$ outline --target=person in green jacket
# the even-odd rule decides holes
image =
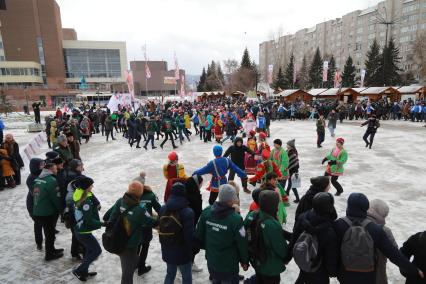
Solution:
[[[127,191],[122,198],[118,199],[114,205],[106,214],[104,218],[109,218],[109,221],[113,221],[119,213],[131,208],[124,217],[124,223],[126,231],[129,237],[125,250],[119,255],[122,269],[122,274],[121,283],[126,284],[133,283],[133,275],[138,265],[139,258],[138,253],[138,248],[141,244],[143,240],[143,228],[151,228],[156,226],[157,222],[149,213],[146,206],[140,200],[145,188],[139,181],[132,181],[129,186]]]
[[[340,196],[343,192],[343,188],[338,181],[338,177],[343,175],[344,171],[344,165],[348,159],[348,155],[347,151],[343,148],[344,142],[344,138],[338,138],[336,141],[336,146],[322,161],[322,165],[327,161],[329,161],[326,169],[325,176],[331,176],[331,184],[335,187],[337,191],[336,196]]]
[[[280,273],[284,272],[286,268],[285,266],[284,259],[287,254],[287,245],[281,225],[277,219],[278,206],[280,201],[279,193],[265,190],[260,193],[259,200],[260,209],[259,212],[259,229],[260,246],[264,254],[264,259],[257,261],[254,267],[256,274],[256,279],[257,283],[280,284]]]
[[[67,170],[69,166],[69,162],[74,159],[74,157],[70,148],[68,144],[68,140],[64,134],[62,134],[57,137],[57,143],[58,144],[53,147],[53,151],[57,152],[64,162],[64,166]]]
[[[233,207],[234,204],[238,203],[238,199],[236,191],[234,187],[228,184],[220,185],[218,199],[213,205],[203,210],[196,228],[195,236],[205,250],[205,254],[210,275],[214,283],[219,282],[239,283],[239,262],[245,272],[248,268],[249,264],[248,249],[248,245],[242,217],[237,213]]]
[[[74,214],[76,222],[74,229],[75,235],[77,239],[85,248],[85,253],[81,264],[71,272],[80,280],[85,281],[90,277],[96,276],[97,272],[89,272],[89,265],[98,258],[102,251],[97,239],[93,236],[92,232],[101,228],[101,226],[105,226],[105,223],[101,222],[99,216],[99,209],[97,200],[95,200],[92,192],[94,180],[84,175],[75,181],[76,189],[73,194],[73,198],[75,209]]]
[[[55,229],[59,214],[61,214],[62,206],[59,188],[55,175],[57,174],[57,170],[56,165],[53,160],[46,160],[45,167],[40,174],[37,179],[34,180],[33,201],[33,214],[36,224],[40,225],[43,229],[45,237],[45,260],[48,261],[57,259],[63,256],[63,249],[55,249],[54,243],[55,241]]]
[[[165,139],[163,141],[160,145],[160,146],[162,149],[164,145],[167,140],[170,139],[173,146],[173,149],[176,149],[177,147],[174,142],[173,132],[174,124],[174,123],[171,117],[170,118],[170,114],[166,114],[164,117],[162,124],[162,131],[163,131],[165,135]]]
[[[284,187],[285,189],[286,182],[289,177],[289,172],[288,168],[289,164],[289,159],[287,151],[282,147],[282,140],[280,139],[275,139],[274,142],[274,147],[270,155],[271,159],[279,168],[282,175],[281,180],[280,178],[279,182],[283,189]]]
[[[149,249],[150,243],[153,237],[152,232],[152,227],[144,227],[142,234],[142,243],[139,249],[138,275],[140,276],[150,271],[152,266],[146,266],[146,261]],[[141,204],[144,204],[147,211],[152,216],[152,209],[154,209],[158,215],[161,208],[158,198],[148,185],[144,185],[144,189],[143,193],[141,197]]]

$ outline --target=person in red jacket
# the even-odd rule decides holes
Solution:
[[[263,179],[268,173],[273,172],[279,177],[277,178],[281,178],[282,176],[281,172],[277,165],[271,160],[269,159],[270,157],[270,152],[267,150],[263,150],[262,153],[262,162],[257,165],[256,172],[255,176],[249,179],[250,185],[251,183],[254,187],[255,186],[257,182]]]
[[[167,181],[166,187],[164,195],[164,202],[168,202],[167,201],[170,195],[172,185],[176,182],[182,182],[184,183],[188,177],[185,172],[184,166],[178,162],[178,156],[176,152],[173,151],[169,153],[168,158],[169,162],[165,165],[163,167],[163,174]]]

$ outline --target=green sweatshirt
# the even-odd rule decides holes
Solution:
[[[74,191],[73,198],[74,202],[76,206],[75,209],[75,216],[76,222],[75,231],[81,234],[88,234],[95,230],[101,228],[102,223],[100,220],[98,207],[94,205],[93,200],[93,194],[89,191],[87,198],[77,208],[77,204],[82,197],[84,193],[83,189],[78,188]]]
[[[46,216],[59,215],[62,209],[60,195],[59,187],[55,176],[48,170],[44,169],[37,179],[36,178],[34,182],[33,207],[33,216]]]

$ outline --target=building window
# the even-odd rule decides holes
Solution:
[[[6,10],[6,0],[0,0],[0,10]]]
[[[0,57],[0,61],[5,61],[5,56],[1,55]]]

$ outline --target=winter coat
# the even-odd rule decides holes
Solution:
[[[80,152],[80,145],[78,141],[76,140],[72,141],[74,142],[67,142],[69,143],[69,147],[74,158],[75,159],[77,159],[81,161]]]
[[[132,196],[126,193],[122,198],[118,199],[114,205],[106,212],[103,218],[105,220],[113,221],[120,212],[123,212],[130,207],[135,206],[130,210],[129,210],[124,218],[124,222],[126,231],[128,236],[130,237],[126,246],[126,248],[135,249],[142,243],[143,239],[143,228],[151,228],[157,225],[157,221],[151,217],[151,216],[147,211],[145,205],[138,200],[137,200]]]
[[[147,134],[150,135],[154,135],[158,130],[157,122],[153,119],[151,119],[147,121],[146,126]]]
[[[111,116],[108,116],[105,120],[105,130],[108,131],[112,131],[113,129],[113,119],[112,121]]]
[[[167,263],[177,265],[181,265],[191,263],[192,259],[193,238],[194,230],[194,213],[192,209],[188,206],[188,202],[185,196],[180,196],[172,194],[164,206],[160,208],[159,219],[163,216],[169,211],[177,211],[178,213],[179,219],[182,226],[184,240],[183,244],[175,245],[171,245],[161,244],[162,259]]]
[[[367,218],[377,224],[382,226],[388,238],[392,245],[398,249],[398,246],[396,242],[392,232],[389,227],[385,226],[385,216],[381,216],[380,211],[374,210],[371,206],[368,212]],[[387,259],[382,252],[378,251],[376,253],[376,261],[375,265],[376,273],[376,283],[387,284],[387,278],[386,269]]]
[[[58,144],[54,148],[53,146],[53,151],[57,152],[64,162],[65,167],[67,167],[69,162],[73,159],[74,159],[74,157],[69,146],[65,147],[62,147],[64,146]]]
[[[144,205],[147,211],[151,216],[152,214],[152,209],[153,209],[158,213],[160,212],[161,206],[159,202],[158,198],[155,194],[155,193],[151,191],[147,186],[146,188],[145,186],[144,191],[140,199],[142,204]]]
[[[0,149],[0,162],[2,174],[3,177],[9,177],[15,175],[15,173],[13,169],[13,164],[12,166],[13,159],[10,157],[9,156],[6,149]]]
[[[42,171],[42,169],[40,169],[41,164],[44,163],[44,160],[37,158],[33,158],[32,160],[31,158],[29,165],[30,173],[28,177],[27,176],[26,184],[28,188],[28,192],[26,200],[26,205],[30,216],[33,216],[33,204],[34,198],[33,194],[34,184],[35,179],[39,176]]]
[[[336,113],[334,113],[330,112],[328,116],[328,123],[327,127],[330,128],[336,128],[338,118],[338,114]]]
[[[347,151],[343,148],[341,149],[337,155],[338,156],[334,155],[334,154],[337,149],[335,148],[327,155],[327,159],[330,161],[336,161],[336,164],[332,165],[328,164],[326,171],[328,173],[333,176],[338,176],[343,175],[344,171],[344,164],[346,163],[348,159],[348,155]]]
[[[321,261],[321,264],[318,270],[312,273],[309,273],[302,271],[300,276],[305,282],[303,283],[322,284],[329,284],[329,277],[336,277],[339,269],[339,248],[337,242],[337,235],[333,227],[333,221],[337,218],[337,214],[335,213],[328,216],[324,216],[320,215],[311,209],[300,216],[295,224],[292,237],[289,246],[289,255],[286,257],[288,262],[292,257],[292,252],[295,244],[300,235],[305,231],[317,237],[318,241],[318,255]]]
[[[239,272],[239,263],[249,264],[248,249],[248,244],[243,226],[243,219],[234,209],[216,201],[212,206],[207,207],[202,213],[196,228],[195,236],[205,250],[205,256],[207,260],[207,266],[215,272],[230,273],[234,274]]]
[[[33,216],[50,216],[59,215],[62,209],[61,198],[57,181],[54,175],[47,169],[43,169],[38,178],[34,179],[33,200]]]
[[[218,192],[219,186],[227,183],[227,179],[226,175],[231,168],[240,178],[245,178],[247,177],[246,173],[231,161],[227,158],[223,157],[219,157],[207,163],[207,165],[195,171],[192,175],[199,175],[201,176],[207,174],[211,174],[212,176],[209,189],[214,192]],[[217,173],[216,171],[217,168]]]
[[[312,209],[313,208],[312,201],[314,197],[317,193],[321,192],[323,191],[313,185],[311,185],[308,191],[301,198],[296,210],[295,216],[295,220],[297,221],[299,216],[304,213]]]
[[[417,275],[418,272],[416,267],[409,262],[398,250],[389,239],[381,226],[374,223],[375,222],[370,222],[366,227],[367,232],[368,232],[373,240],[375,249],[376,249],[383,253],[390,261],[398,266],[412,276]],[[343,284],[375,284],[376,275],[375,271],[369,272],[356,272],[346,271],[342,264],[338,275],[338,280]],[[352,221],[357,221],[362,222],[367,216],[366,212],[357,207],[347,205],[346,216]],[[349,227],[347,223],[341,218],[334,222],[334,227],[337,234],[339,247],[341,247],[343,238],[346,231]],[[362,206],[368,208],[368,203]],[[361,202],[359,197],[357,197],[358,201],[356,202]]]
[[[225,125],[225,132],[227,136],[232,136],[236,134],[237,127],[235,123],[232,119],[228,119]]]
[[[191,119],[189,115],[188,114],[184,114],[184,120],[185,128],[190,129],[191,127]]]
[[[255,267],[256,272],[266,276],[275,276],[285,271],[285,264],[284,260],[288,252],[287,247],[287,243],[284,237],[282,228],[280,223],[272,216],[261,210],[259,212],[259,217],[262,221],[260,227],[261,225],[261,232],[262,248],[264,251],[266,256],[266,260],[259,265]]]
[[[299,164],[298,153],[296,149],[292,148],[291,149],[287,151],[287,152],[289,159],[289,163],[288,167],[289,173],[290,175],[294,173],[298,173],[299,168]]]
[[[203,209],[202,208],[202,198],[199,186],[195,181],[195,177],[190,177],[190,178],[186,180],[185,184],[186,192],[186,197],[189,203],[188,206],[193,210],[194,214],[194,224],[196,225],[201,214]]]
[[[244,162],[245,158],[245,153],[248,153],[253,156],[256,154],[250,149],[247,146],[243,145],[239,148],[236,144],[237,140],[235,140],[233,145],[228,148],[225,152],[223,156],[223,157],[227,157],[230,156],[233,163],[241,169],[244,170],[245,168]]]
[[[368,120],[361,124],[363,126],[368,125],[367,127],[367,131],[374,133],[375,133],[380,126],[380,124],[378,120],[376,118],[372,117],[368,119]]]
[[[411,236],[403,245],[399,251],[408,258],[414,257],[412,263],[422,271],[426,271],[426,231],[424,232],[420,232]],[[407,277],[406,284],[426,284],[426,279],[420,279],[418,275],[414,276],[406,276],[406,272],[401,270],[402,274]]]
[[[9,156],[13,161],[14,167],[16,167],[15,171],[16,170],[18,170],[23,167],[24,167],[24,163],[20,154],[19,149],[19,145],[14,141],[10,142],[12,143],[5,142],[4,144],[4,148],[6,149]]]
[[[206,130],[211,130],[214,125],[213,120],[213,116],[209,114],[210,115],[207,115],[206,119],[206,123],[207,125],[205,127]]]
[[[172,119],[168,118],[168,117],[164,119],[162,123],[162,131],[165,133],[169,133],[173,132],[173,128],[175,127],[174,121],[173,123]]]
[[[278,151],[275,147],[272,151],[270,155],[271,159],[279,168],[283,178],[288,180],[289,174],[289,169],[288,171],[289,164],[289,160],[288,153],[281,147]]]
[[[53,145],[54,144],[56,143],[56,139],[58,135],[57,128],[57,126],[56,121],[51,121],[50,126],[51,124],[50,133],[50,141]]]
[[[93,198],[93,195],[90,191],[87,195],[87,198],[80,204],[77,206],[82,197],[84,193],[84,189],[78,188],[73,192],[73,199],[75,206],[74,216],[76,221],[76,226],[75,224],[74,230],[80,234],[88,234],[95,230],[101,228],[102,223],[99,217],[99,211],[96,203]]]
[[[316,129],[317,133],[325,133],[325,120],[323,119],[318,119],[316,123],[317,131]]]
[[[266,120],[264,116],[259,116],[258,118],[257,116],[256,124],[258,129],[265,129],[266,127]]]

